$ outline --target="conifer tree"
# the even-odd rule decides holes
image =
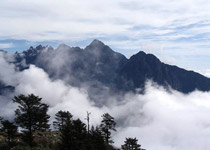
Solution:
[[[55,120],[57,120],[53,122],[53,124],[54,128],[59,130],[64,126],[68,119],[70,121],[72,118],[72,114],[68,111],[63,111],[61,110],[59,111],[55,114]]]
[[[86,124],[85,124],[79,119],[75,120],[73,120],[73,136],[75,140],[74,143],[74,150],[85,150],[86,148],[86,143],[87,135]]]
[[[65,125],[64,123],[61,129],[60,127],[60,133],[61,131],[60,138],[59,149],[62,150],[73,150],[73,146],[72,145],[74,144],[74,140],[72,131],[73,127],[72,121],[70,119],[66,119],[68,120],[65,120]]]
[[[18,104],[18,108],[15,111],[16,118],[15,119],[16,122],[21,128],[25,129],[23,130],[24,136],[24,141],[32,148],[34,139],[33,134],[36,131],[45,131],[50,128],[48,122],[50,117],[51,116],[47,115],[48,108],[49,106],[43,103],[41,103],[42,98],[39,98],[39,97],[32,94],[27,96],[23,95],[15,96],[13,100],[13,102],[17,103]]]
[[[122,150],[144,150],[142,149],[141,148],[141,144],[140,146],[137,142],[139,141],[135,138],[126,138],[126,142],[125,140],[124,145],[121,146]]]
[[[104,119],[102,119],[100,127],[104,136],[105,141],[107,145],[111,143],[113,143],[113,141],[111,139],[111,131],[116,131],[115,126],[116,126],[116,122],[115,122],[113,117],[107,113],[103,114],[102,117]]]
[[[89,147],[89,149],[94,150],[106,150],[106,146],[104,141],[102,133],[99,127],[94,128],[93,125],[88,135],[89,137],[89,141],[88,141],[90,149]]]
[[[86,150],[86,145],[87,133],[86,126],[80,119],[74,120],[70,120],[72,119],[68,118],[60,129],[61,134],[59,148],[60,146],[60,150]]]

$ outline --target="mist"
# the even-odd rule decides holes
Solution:
[[[137,137],[140,141],[144,148],[153,150],[157,149],[166,150],[180,150],[192,149],[190,150],[199,149],[205,150],[209,149],[210,127],[210,122],[209,118],[210,112],[210,97],[209,92],[205,92],[195,91],[187,95],[184,95],[176,91],[172,91],[169,93],[164,89],[158,86],[154,86],[150,83],[148,83],[145,95],[137,95],[131,96],[130,101],[127,98],[127,103],[125,103],[124,110],[120,110],[121,113],[125,112],[125,118],[126,125],[123,127],[119,127],[118,133],[115,137],[116,141],[116,145],[120,145],[124,137]],[[115,109],[118,111],[118,108]]]
[[[208,139],[210,139],[210,92],[195,91],[188,94],[183,94],[172,89],[167,90],[162,87],[157,85],[151,81],[147,82],[144,96],[141,94],[128,93],[122,96],[120,102],[116,97],[110,96],[106,99],[107,103],[103,106],[98,106],[94,101],[89,98],[87,89],[72,87],[64,81],[57,79],[53,81],[44,70],[33,65],[30,65],[29,69],[22,71],[18,71],[14,65],[8,62],[8,58],[13,59],[10,57],[4,57],[8,54],[0,53],[0,76],[1,82],[15,87],[15,91],[10,94],[5,94],[0,97],[0,109],[0,113],[3,117],[10,118],[14,118],[14,111],[17,106],[12,101],[13,96],[21,94],[30,94],[32,93],[43,98],[43,102],[49,105],[49,109],[48,114],[51,115],[51,122],[52,122],[54,114],[60,110],[68,110],[73,114],[75,118],[79,118],[85,122],[86,112],[87,111],[91,112],[91,125],[95,125],[100,123],[102,114],[106,112],[110,113],[115,119],[117,123],[117,132],[113,133],[114,145],[118,147],[123,143],[126,137],[137,137],[143,148],[150,150],[154,150],[158,149],[163,150],[187,150],[185,149],[195,150],[199,149],[206,150],[210,148]]]

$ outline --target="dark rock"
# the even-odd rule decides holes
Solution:
[[[145,83],[148,79],[152,80],[158,84],[168,88],[170,87],[181,92],[186,93],[192,92],[196,89],[203,91],[210,91],[210,79],[192,71],[188,71],[180,68],[162,63],[158,58],[151,54],[147,54],[141,51],[128,59],[123,55],[114,51],[102,42],[98,40],[95,40],[84,49],[77,47],[70,47],[64,44],[59,45],[55,50],[51,47],[42,46],[40,45],[35,48],[31,47],[22,53],[16,53],[16,64],[19,64],[20,71],[28,67],[21,67],[20,62],[24,60],[27,65],[33,64],[45,70],[52,79],[60,79],[64,80],[70,85],[78,87],[87,87],[91,93],[107,93],[107,91],[117,92],[134,91],[138,88],[144,88]]]

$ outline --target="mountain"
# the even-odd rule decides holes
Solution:
[[[147,54],[143,52],[136,53],[138,54],[132,56],[124,66],[120,72],[120,77],[122,78],[123,77],[126,82],[131,83],[127,86],[124,87],[127,89],[134,89],[142,87],[144,87],[144,84],[147,79],[151,79],[159,85],[161,85],[165,87],[170,87],[176,90],[184,93],[188,93],[194,91],[195,89],[203,91],[209,91],[210,89],[210,79],[192,71],[188,71],[184,69],[179,68],[179,67],[166,64],[162,63],[158,58],[151,54]]]
[[[169,87],[176,90],[185,93],[193,92],[196,89],[203,91],[210,91],[210,79],[192,71],[188,71],[179,67],[166,64],[162,62],[155,56],[151,54],[147,54],[141,51],[128,59],[123,55],[114,51],[108,46],[98,40],[94,40],[87,47],[83,49],[79,47],[71,47],[61,43],[56,50],[49,46],[42,46],[40,45],[35,48],[31,47],[26,51],[14,54],[15,60],[13,63],[21,70],[27,69],[31,63],[45,70],[49,75],[51,79],[61,79],[70,85],[77,87],[84,87],[88,89],[88,92],[91,98],[98,99],[106,98],[107,93],[115,94],[119,92],[122,93],[128,91],[135,91],[140,88],[144,90],[145,82],[149,79],[169,89]]]

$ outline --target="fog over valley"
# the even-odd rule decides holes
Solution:
[[[145,80],[144,85],[134,90],[132,88],[133,84],[128,82],[129,86],[123,89],[117,87],[110,86],[114,77],[116,73],[112,72],[109,79],[104,78],[100,73],[101,71],[118,70],[116,66],[112,66],[106,65],[103,61],[107,56],[112,57],[112,63],[116,65],[125,63],[118,61],[125,58],[126,62],[130,61],[122,55],[106,48],[101,51],[97,47],[90,52],[93,57],[89,59],[95,59],[101,63],[91,69],[83,68],[78,76],[77,67],[74,71],[75,57],[67,57],[66,52],[71,56],[77,55],[75,51],[85,51],[78,48],[71,48],[66,45],[61,45],[59,49],[55,50],[50,47],[41,47],[41,54],[39,54],[39,47],[35,49],[31,48],[24,53],[14,54],[6,52],[0,52],[0,80],[2,85],[0,101],[2,107],[0,109],[2,117],[12,120],[14,117],[14,111],[17,105],[11,101],[15,95],[23,94],[27,95],[32,93],[43,98],[43,102],[49,105],[49,109],[48,113],[51,117],[50,119],[51,125],[55,114],[60,110],[67,110],[71,112],[75,118],[79,117],[83,122],[86,115],[86,111],[91,112],[90,121],[90,125],[96,125],[100,123],[101,119],[101,115],[107,112],[111,114],[115,119],[117,123],[117,133],[113,132],[114,145],[120,147],[123,143],[125,137],[137,137],[139,141],[146,149],[151,150],[159,149],[164,150],[184,150],[188,149],[195,150],[205,150],[209,149],[210,130],[210,119],[208,119],[210,115],[210,93],[206,90],[203,91],[195,89],[186,93],[174,88],[167,84],[164,84],[155,78],[156,82],[149,78]],[[95,76],[88,78],[82,73],[89,73]],[[80,64],[77,58],[76,65],[80,67]],[[76,80],[76,76],[85,80]],[[88,68],[88,64],[93,62],[84,62]],[[198,76],[204,79],[209,80],[201,75]],[[50,51],[53,51],[53,53],[46,54]],[[149,76],[151,73],[145,73]],[[69,68],[65,66],[68,64]]]

